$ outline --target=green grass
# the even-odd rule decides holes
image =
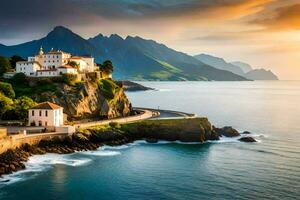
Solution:
[[[109,99],[113,99],[115,95],[120,89],[120,88],[114,81],[107,79],[102,79],[98,81],[98,86],[101,90],[105,97]]]
[[[174,66],[166,62],[156,59],[154,59],[166,69],[173,73],[180,73],[183,71]]]
[[[34,86],[32,86],[21,84],[13,84],[13,88],[16,94],[16,97],[25,96],[31,97],[42,94],[42,93],[47,92],[56,92],[57,90],[57,86],[53,83],[49,83],[45,84],[38,84]]]
[[[162,71],[153,72],[149,75],[155,79],[164,80],[169,80],[173,75],[173,74],[167,71],[162,70]]]

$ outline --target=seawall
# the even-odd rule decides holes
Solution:
[[[68,127],[60,127],[56,128],[56,132],[45,133],[33,134],[18,134],[16,135],[2,136],[7,133],[3,133],[0,130],[0,154],[3,153],[9,149],[14,149],[20,147],[25,144],[34,145],[39,143],[40,141],[45,140],[50,140],[54,138],[64,138],[70,135],[75,132],[75,129],[86,128],[96,126],[101,126],[106,125],[112,122],[119,123],[119,124],[130,123],[139,121],[151,118],[152,117],[159,114],[148,110],[142,109],[135,109],[140,112],[140,114],[133,116],[126,117],[107,120],[88,122],[73,125],[74,130],[69,131]]]
[[[20,147],[24,144],[34,145],[39,143],[40,141],[45,140],[50,140],[56,137],[57,138],[62,138],[62,139],[68,136],[69,135],[68,133],[60,132],[53,132],[55,133],[51,133],[33,134],[29,135],[21,134],[8,136],[1,139],[0,140],[0,154],[3,153],[9,149],[14,149]]]

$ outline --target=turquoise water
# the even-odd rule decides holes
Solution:
[[[300,199],[300,82],[269,82],[181,82],[177,83],[163,82],[146,82],[145,85],[157,88],[158,91],[127,93],[134,106],[139,106],[186,111],[195,113],[200,116],[207,116],[213,124],[220,126],[231,125],[241,131],[246,130],[253,132],[252,136],[260,142],[253,144],[242,143],[234,139],[224,139],[218,142],[210,142],[203,144],[189,144],[160,142],[159,144],[146,144],[142,141],[114,148],[106,146],[94,152],[87,152],[68,155],[58,155],[52,154],[32,157],[27,164],[27,170],[5,177],[9,182],[0,184],[0,199],[196,199]]]

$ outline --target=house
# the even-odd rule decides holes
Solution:
[[[35,126],[54,127],[58,127],[63,126],[64,121],[63,118],[63,107],[60,106],[50,102],[43,102],[28,110],[28,125],[31,126]]]
[[[27,76],[36,77],[53,77],[62,75],[64,73],[69,73],[74,74],[81,73],[94,72],[97,67],[94,62],[94,57],[80,56],[73,56],[69,53],[58,50],[59,51],[52,50],[45,54],[42,47],[41,47],[38,54],[32,57],[28,57],[28,61],[21,61],[16,63],[16,73],[23,73]],[[78,66],[73,66],[73,67],[68,64],[71,62],[75,63]]]

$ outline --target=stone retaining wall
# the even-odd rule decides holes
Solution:
[[[16,135],[8,136],[4,138],[0,139],[0,154],[8,150],[9,149],[14,149],[22,146],[22,145],[27,143],[28,144],[33,145],[38,143],[42,140],[49,140],[54,138],[55,137],[64,137],[68,136],[68,133],[60,132],[53,132],[55,133],[51,133],[33,134],[32,135],[20,134]]]
[[[95,126],[104,125],[108,124],[112,122],[123,123],[127,123],[134,122],[146,119],[153,117],[154,113],[150,111],[146,110],[138,110],[142,113],[141,114],[122,118],[106,120],[91,122],[83,123],[74,125],[74,127],[69,126],[65,127],[61,127],[56,130],[56,132],[47,133],[29,134],[22,134],[7,136],[1,139],[0,140],[0,154],[4,152],[9,149],[14,149],[21,146],[26,143],[32,145],[39,143],[42,140],[49,140],[54,138],[55,137],[66,137],[71,134],[75,132],[75,128],[85,128]]]

